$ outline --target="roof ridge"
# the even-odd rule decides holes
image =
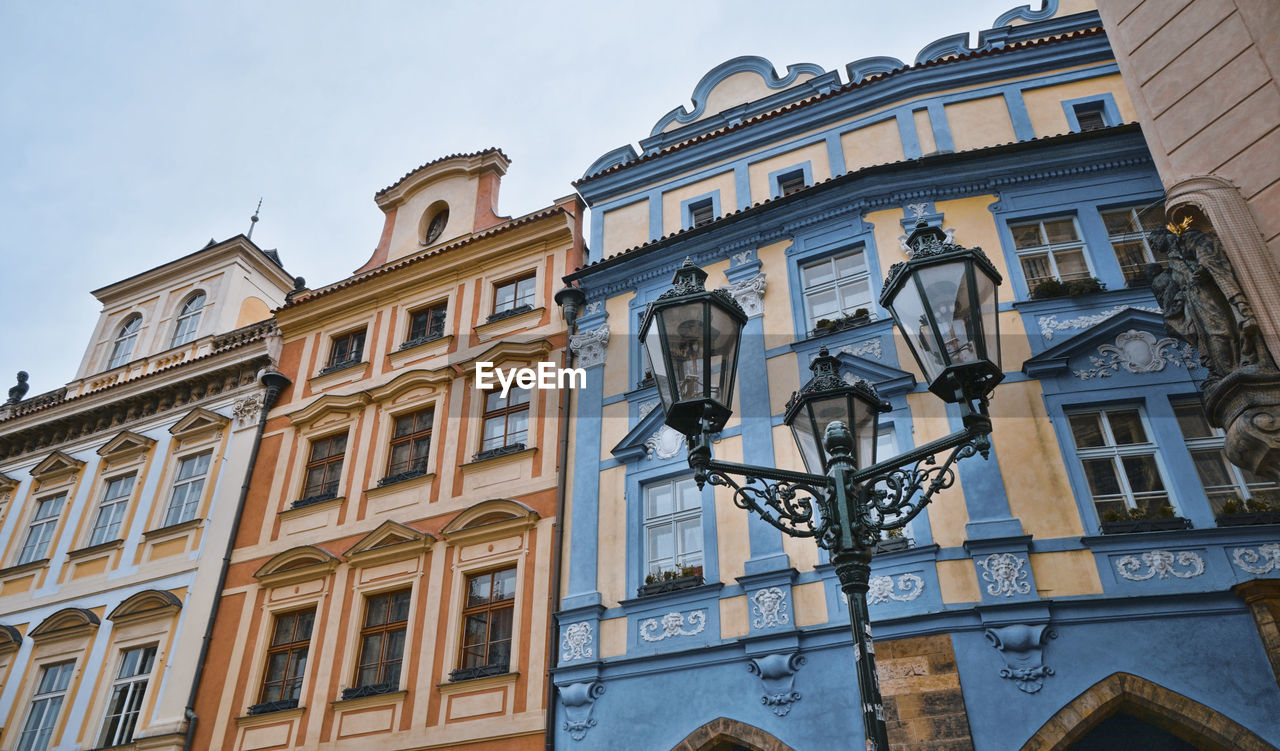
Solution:
[[[390,185],[374,193],[376,198],[396,188],[414,174],[428,167],[453,159],[475,157],[492,153],[502,156],[506,161],[511,162],[510,157],[506,155],[500,147],[489,147],[472,152],[459,152],[436,158],[408,171],[400,178]]]

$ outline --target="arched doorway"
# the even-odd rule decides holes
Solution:
[[[671,750],[674,751],[794,751],[770,734],[756,727],[734,720],[722,717],[705,724],[691,733]]]
[[[1249,730],[1216,711],[1187,697],[1132,674],[1116,673],[1100,681],[1058,711],[1023,746],[1021,751],[1111,751],[1124,748],[1169,748],[1173,751],[1274,751],[1274,747]],[[1141,746],[1102,745],[1114,734],[1130,734],[1144,742]],[[1185,746],[1152,746],[1145,743],[1171,738]]]

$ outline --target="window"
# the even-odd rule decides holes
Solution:
[[[799,191],[806,187],[805,175],[803,170],[799,169],[782,174],[777,177],[777,196],[786,196]]]
[[[1101,216],[1106,227],[1111,245],[1126,281],[1131,283],[1143,280],[1145,266],[1150,263],[1166,261],[1165,255],[1153,249],[1148,240],[1149,233],[1163,226],[1165,222],[1164,211],[1158,206],[1142,211],[1140,206],[1102,211]]]
[[[329,372],[341,369],[359,363],[362,357],[366,331],[364,329],[337,337],[334,337],[327,367],[321,372]]]
[[[359,688],[376,687],[385,691],[395,691],[399,685],[410,603],[410,590],[371,596],[367,601],[364,622],[360,638],[360,650],[355,686]]]
[[[112,691],[102,732],[98,743],[98,747],[108,747],[126,744],[133,741],[133,736],[156,655],[156,646],[129,648],[123,654]]]
[[[346,448],[347,434],[344,432],[312,442],[310,456],[307,466],[303,496],[304,501],[318,502],[336,497]]]
[[[527,440],[530,394],[529,390],[512,386],[504,399],[500,390],[486,391],[483,433],[481,453],[491,452],[506,448],[516,450],[525,448]]]
[[[1092,499],[1100,518],[1107,522],[1128,518],[1130,509],[1138,509],[1143,517],[1154,518],[1168,514],[1165,508],[1171,504],[1164,479],[1157,460],[1158,447],[1151,440],[1141,412],[1133,408],[1114,408],[1069,414],[1067,418]]]
[[[408,337],[402,348],[408,347],[441,338],[444,334],[445,326],[446,304],[442,303],[411,313],[411,318]]]
[[[1174,402],[1173,409],[1195,466],[1215,515],[1224,513],[1224,505],[1233,500],[1241,505],[1250,500],[1263,502],[1275,507],[1280,507],[1280,484],[1259,477],[1230,463],[1227,459],[1223,447],[1225,439],[1223,431],[1210,425],[1198,399]]]
[[[644,528],[647,574],[659,576],[664,572],[679,572],[688,567],[701,568],[703,561],[703,541],[701,517],[702,495],[692,477],[650,484],[644,487]]]
[[[62,508],[66,497],[65,493],[38,500],[28,532],[18,558],[17,566],[45,558]]]
[[[192,341],[195,337],[206,298],[204,292],[198,292],[190,297],[183,305],[177,317],[175,328],[170,347],[175,347]]]
[[[164,526],[176,525],[194,519],[196,514],[210,464],[212,452],[206,452],[198,455],[182,458],[179,462],[178,469],[165,517]]]
[[[496,285],[495,292],[494,313],[491,317],[502,317],[532,308],[535,298],[536,274],[530,275]]]
[[[432,217],[424,236],[424,245],[430,245],[438,240],[447,224],[449,216],[449,209],[446,207],[440,210]]]
[[[714,206],[712,199],[708,198],[703,200],[693,203],[688,206],[689,223],[689,228],[696,228],[707,224],[711,222],[715,219]]]
[[[108,480],[89,541],[90,546],[101,544],[118,539],[120,528],[130,495],[133,489],[135,476],[132,474]]]
[[[126,320],[115,338],[111,356],[108,365],[108,369],[115,368],[129,362],[140,330],[142,319],[141,315],[135,314]]]
[[[1064,281],[1091,277],[1084,251],[1084,246],[1073,217],[1058,217],[1030,222],[1010,225],[1015,247],[1029,291],[1034,290],[1037,284],[1053,279]]]
[[[74,667],[74,661],[43,666],[25,725],[18,740],[17,751],[44,751],[48,748]]]
[[[387,479],[424,475],[428,469],[428,461],[434,417],[434,410],[430,408],[415,413],[395,418],[391,443]]]
[[[1101,101],[1097,101],[1072,105],[1078,124],[1078,132],[1083,132],[1097,130],[1105,128],[1104,106]]]
[[[809,329],[816,329],[819,321],[839,319],[844,316],[851,316],[861,309],[870,312],[873,306],[870,279],[864,251],[859,250],[808,264],[800,268]]]
[[[513,626],[516,569],[512,567],[501,570],[468,576],[466,582],[466,598],[460,668],[450,676],[455,680],[509,672],[509,667]]]
[[[315,609],[309,609],[276,616],[267,655],[267,664],[259,704],[249,709],[252,714],[297,707],[307,662],[309,645],[315,617]]]

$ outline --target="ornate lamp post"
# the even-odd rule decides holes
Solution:
[[[872,550],[883,531],[902,528],[921,512],[937,492],[954,484],[954,462],[977,453],[988,456],[990,426],[986,399],[1003,376],[999,362],[997,294],[1001,276],[979,248],[969,249],[946,242],[943,232],[920,223],[907,241],[913,251],[910,260],[891,267],[880,299],[904,334],[934,394],[960,408],[964,429],[877,464],[875,449],[879,413],[889,409],[866,380],[847,382],[838,375],[839,361],[823,348],[811,366],[814,376],[790,400],[784,419],[792,431],[808,471],[802,472],[713,460],[711,439],[729,419],[739,339],[747,317],[727,292],[705,290],[706,274],[686,260],[673,279],[674,287],[649,305],[639,336],[656,379],[667,424],[687,437],[690,466],[700,487],[708,482],[732,489],[734,502],[792,537],[810,537],[829,552],[849,605],[867,751],[889,750],[873,654],[866,598]],[[946,452],[940,465],[934,456]]]

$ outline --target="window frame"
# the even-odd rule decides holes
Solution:
[[[270,627],[266,634],[266,643],[262,661],[263,667],[256,694],[259,701],[250,708],[249,714],[260,714],[299,706],[303,690],[306,684],[307,669],[310,664],[310,646],[316,632],[315,626],[319,612],[318,603],[307,606],[271,613]],[[278,644],[273,644],[278,621],[284,618],[296,617],[311,613],[311,621],[307,636]],[[283,677],[278,681],[271,681],[270,667],[272,655],[286,653]],[[267,699],[269,684],[280,683],[279,699]],[[302,650],[301,667],[291,678],[290,668],[296,665],[295,654]],[[285,699],[286,689],[291,683],[296,685],[296,695]],[[296,637],[299,630],[296,619],[290,635]]]
[[[851,316],[858,310],[865,308],[872,320],[878,320],[877,296],[867,247],[863,245],[849,246],[842,250],[799,261],[797,265],[797,280],[801,307],[806,333],[815,332],[817,323],[820,319],[815,317],[809,295],[834,290],[840,307],[840,317]],[[844,284],[856,283],[860,281],[866,282],[868,293],[865,305],[856,305],[848,314],[840,287]],[[811,287],[807,286],[805,280],[805,271],[824,263],[831,264],[832,280]],[[835,265],[837,260],[849,257],[856,254],[862,254],[862,271],[848,277],[839,276]]]
[[[1156,430],[1144,401],[1121,401],[1103,403],[1071,405],[1063,408],[1063,430],[1069,442],[1076,468],[1080,473],[1084,498],[1099,523],[1103,522],[1102,515],[1089,483],[1089,476],[1083,462],[1088,459],[1110,458],[1120,489],[1120,500],[1127,510],[1137,508],[1137,502],[1121,459],[1127,456],[1152,456],[1161,482],[1166,504],[1172,508],[1175,517],[1186,517],[1175,491],[1175,483],[1170,481],[1174,476],[1167,467],[1163,450],[1159,442],[1160,431]],[[1141,444],[1115,444],[1109,419],[1104,414],[1114,411],[1136,411],[1147,440]],[[1098,447],[1080,448],[1070,423],[1071,416],[1098,413],[1106,445]]]
[[[202,290],[197,290],[187,296],[183,303],[179,307],[175,319],[174,329],[170,341],[170,348],[181,346],[195,340],[199,327],[203,311],[207,303],[207,294]],[[199,307],[188,311],[188,306],[199,299]]]
[[[538,285],[538,274],[535,268],[510,277],[494,282],[492,286],[492,300],[490,320],[495,320],[515,315],[526,310],[533,310],[537,305]],[[502,290],[508,287],[512,287],[512,298],[509,305],[500,302],[499,298]],[[526,295],[520,295],[520,284],[530,283],[530,289]]]
[[[390,430],[387,444],[386,471],[384,477],[378,484],[388,484],[399,479],[408,479],[430,473],[436,415],[436,401],[423,405],[418,405],[417,409],[396,414],[389,414]],[[430,412],[430,417],[426,428],[402,436],[396,437],[396,427],[399,421],[406,418],[414,418],[416,428],[418,416]],[[397,445],[409,444],[411,456],[403,469],[397,470],[394,458]],[[417,441],[427,440],[425,452],[419,456],[415,456],[413,449]],[[411,466],[419,460],[422,466],[417,468]]]
[[[1155,229],[1143,229],[1140,216],[1143,209],[1149,210],[1156,207],[1136,204],[1114,206],[1097,206],[1097,213],[1106,233],[1108,242],[1127,286],[1145,286],[1142,269],[1132,278],[1125,273],[1125,268],[1115,247],[1117,243],[1140,242],[1146,263],[1156,263],[1166,259],[1156,259],[1148,238]],[[1135,226],[1140,228],[1136,231],[1113,234],[1107,229],[1104,214],[1118,212],[1127,211]]]
[[[136,348],[141,333],[143,318],[142,313],[134,313],[127,316],[116,330],[116,334],[112,340],[112,347],[109,352],[106,369],[109,370],[117,368],[132,362],[133,353]],[[130,329],[136,323],[136,327]]]
[[[49,548],[55,537],[62,513],[66,506],[68,491],[63,490],[42,497],[38,497],[26,526],[27,532],[22,544],[18,549],[18,554],[15,565],[23,565],[41,560],[47,560],[49,556]],[[40,544],[40,553],[27,557],[26,550],[35,548],[31,543],[32,535],[37,525],[49,530],[48,536]],[[42,517],[38,515],[43,504],[55,500],[59,501],[56,511],[51,516]]]
[[[529,447],[529,435],[532,416],[533,390],[512,385],[507,392],[503,406],[490,410],[489,405],[489,396],[496,394],[501,398],[501,388],[496,388],[479,392],[484,396],[480,401],[481,416],[479,436],[480,442],[477,456],[506,453],[513,453]],[[503,442],[499,445],[486,447],[489,440],[486,436],[489,422],[498,419],[504,420]],[[525,412],[524,442],[512,441],[513,433],[510,429],[510,416]],[[513,405],[510,400],[518,391],[527,395],[526,401]]]
[[[328,357],[321,374],[345,369],[364,362],[365,350],[367,342],[367,327],[361,327],[331,337]],[[345,351],[340,348],[340,344],[349,340],[358,340],[358,347],[349,347],[345,349],[346,358],[339,360],[338,356]]]
[[[86,546],[91,547],[112,542],[121,539],[120,532],[128,511],[128,506],[137,488],[137,472],[130,472],[108,478],[104,478],[100,498],[95,511]],[[124,493],[114,496],[108,495],[116,483],[128,481]],[[117,515],[113,521],[109,518],[108,513]]]
[[[1216,450],[1231,483],[1230,491],[1236,499],[1243,501],[1251,500],[1258,489],[1264,489],[1274,493],[1280,493],[1280,483],[1273,481],[1265,481],[1258,483],[1250,483],[1244,475],[1243,470],[1228,459],[1224,453],[1225,431],[1209,423],[1200,400],[1194,396],[1170,396],[1169,401],[1178,429],[1191,460],[1193,471],[1199,481],[1207,502],[1215,518],[1222,513],[1221,506],[1214,501],[1214,494],[1226,491],[1211,491],[1200,472],[1195,456],[1196,452],[1212,450]],[[1178,408],[1193,405],[1198,408],[1209,430],[1209,436],[1187,436],[1178,413]]]
[[[405,349],[440,339],[447,335],[448,300],[441,300],[407,311],[408,327],[401,349]],[[415,336],[415,329],[418,316],[428,314],[428,321],[423,334]],[[439,333],[433,335],[429,316],[435,310],[440,310]]]
[[[356,635],[354,672],[351,688],[343,693],[345,698],[354,698],[344,695],[357,689],[378,689],[376,693],[385,693],[398,690],[404,676],[403,668],[409,640],[409,625],[412,619],[413,597],[413,587],[407,587],[365,594],[361,623]],[[397,596],[404,596],[406,600],[404,620],[387,621],[375,626],[368,626],[369,613],[373,602],[379,598],[389,598],[386,608],[389,618],[394,600]],[[382,634],[379,646],[379,660],[375,663],[364,663],[365,638],[375,634]],[[387,660],[387,635],[397,631],[404,634],[398,658]],[[361,674],[368,665],[376,665],[375,681],[367,683],[361,682]],[[386,679],[385,669],[393,662],[397,664],[395,681]]]
[[[76,660],[63,660],[41,665],[39,674],[30,699],[26,717],[16,739],[15,751],[46,751],[57,729],[58,719],[70,689],[71,680],[74,675]],[[66,668],[65,675],[55,680],[63,684],[41,693],[48,671],[54,668]],[[35,729],[35,738],[28,742],[28,736],[32,731],[31,725],[38,705],[43,710],[40,716],[40,727]],[[46,709],[48,703],[56,699],[58,703],[52,714],[50,722],[45,726],[45,720],[51,716]],[[40,732],[48,731],[42,740],[39,736]]]
[[[1021,275],[1029,297],[1035,286],[1045,281],[1054,280],[1062,282],[1078,279],[1098,278],[1087,239],[1080,220],[1075,210],[1066,212],[1019,218],[1008,218],[1005,223],[1011,238],[1011,247],[1018,270]],[[1085,264],[1084,276],[1078,276],[1064,281],[1059,271],[1055,253],[1077,249],[1080,251]],[[1070,219],[1077,238],[1069,242],[1050,242],[1044,226],[1045,222]],[[1037,277],[1034,283],[1028,275],[1022,260],[1023,256],[1043,254],[1047,257],[1051,272],[1049,277]],[[1017,247],[1015,229],[1036,224],[1043,244],[1022,248]]]
[[[197,518],[200,506],[205,493],[207,481],[213,462],[213,449],[210,448],[183,456],[177,457],[169,498],[165,506],[162,527],[167,527],[185,523]],[[203,473],[184,478],[182,472],[184,465],[189,461],[196,461],[198,466],[199,459],[208,458]],[[185,492],[181,508],[191,507],[191,515],[181,514],[177,520],[173,520],[174,504],[180,488]],[[200,487],[193,492],[189,489],[198,482]]]
[[[460,623],[456,659],[456,669],[451,672],[450,680],[454,682],[489,675],[500,675],[510,673],[516,657],[516,647],[519,628],[517,607],[521,582],[521,568],[515,560],[497,565],[461,573]],[[485,656],[480,665],[467,665],[467,623],[469,617],[483,612],[487,614],[500,611],[509,611],[511,615],[505,664],[493,662],[492,647],[496,642],[491,639],[493,618],[486,618],[486,637],[484,642]],[[472,580],[484,576],[490,576],[490,597],[484,605],[468,606],[468,599]],[[512,575],[512,597],[500,601],[496,606],[492,599],[493,587],[496,575],[510,571]]]
[[[307,459],[303,466],[299,499],[294,505],[316,503],[339,497],[349,440],[349,430],[345,429],[338,431],[307,439]],[[312,487],[308,479],[313,469],[324,468],[321,479],[328,477],[328,465],[337,464],[335,479],[320,483],[317,493],[308,492]],[[338,453],[331,453],[318,459],[314,457],[317,445],[330,442],[342,437],[342,447]],[[332,485],[332,490],[324,490],[328,485]]]
[[[811,161],[806,161],[773,171],[768,174],[768,183],[771,199],[781,198],[814,185]],[[784,191],[784,183],[794,180],[798,177],[801,183],[799,187],[789,192]]]
[[[1107,92],[1100,94],[1065,100],[1061,102],[1070,131],[1074,133],[1084,132],[1079,121],[1079,112],[1081,108],[1095,109],[1101,113],[1103,122],[1103,128],[1117,126],[1122,124],[1122,119],[1113,95]]]
[[[142,714],[142,708],[158,654],[158,644],[151,644],[127,647],[121,650],[115,677],[110,686],[101,729],[99,735],[98,747],[105,748],[127,744],[133,742],[138,720]],[[150,651],[146,672],[138,672],[126,677],[118,674],[126,668],[129,653],[142,650],[142,659],[146,659]],[[125,689],[126,702],[136,697],[133,707],[113,716],[112,710],[117,694],[121,688]],[[126,718],[112,730],[109,726],[114,718]],[[134,694],[134,688],[140,684],[141,688]],[[127,722],[127,731],[120,733]]]
[[[679,572],[687,565],[703,571],[706,558],[706,546],[702,502],[702,492],[694,487],[699,502],[693,508],[677,509],[674,500],[679,487],[686,483],[693,483],[692,475],[683,474],[644,483],[641,487],[641,527],[642,579],[652,574],[659,575],[665,571]],[[655,562],[651,557],[651,531],[667,526],[671,531],[674,549],[671,558],[672,568],[655,568]],[[684,564],[680,560],[691,553],[681,553],[680,524],[694,518],[698,519],[698,535],[701,545],[697,552],[698,560],[696,564]],[[655,516],[649,516],[649,493],[660,487],[669,487],[673,494],[672,513]]]

